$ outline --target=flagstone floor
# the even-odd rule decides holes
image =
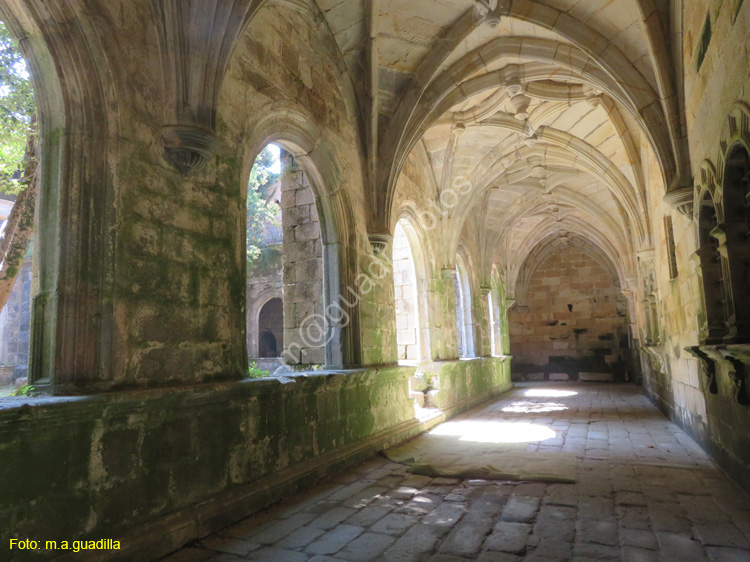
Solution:
[[[489,433],[499,440],[537,439],[526,446],[527,454],[569,452],[578,456],[578,480],[576,484],[467,480],[409,475],[403,466],[378,456],[260,514],[253,516],[164,558],[163,562],[238,562],[244,560],[271,562],[436,562],[587,561],[620,560],[631,562],[750,561],[750,500],[682,430],[666,419],[634,386],[602,383],[552,385],[528,383],[456,418],[485,439]]]

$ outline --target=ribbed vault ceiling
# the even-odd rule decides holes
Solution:
[[[668,49],[668,0],[506,0],[372,0],[318,0],[318,4],[348,66],[355,87],[367,95],[367,84],[378,86],[370,95],[376,99],[380,168],[385,190],[394,189],[395,179],[408,155],[416,150],[425,153],[436,184],[442,190],[465,178],[474,186],[452,215],[460,228],[469,222],[485,237],[485,264],[498,263],[512,280],[536,246],[555,237],[570,236],[593,245],[616,264],[621,276],[634,276],[636,252],[651,246],[643,162],[652,156],[660,169],[658,176],[667,185],[681,166]]]

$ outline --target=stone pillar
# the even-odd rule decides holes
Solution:
[[[281,155],[282,174],[281,183],[282,196],[281,201],[283,236],[282,246],[284,322],[284,351],[282,355],[284,362],[289,365],[322,365],[326,363],[325,352],[327,333],[323,297],[323,260],[319,218],[312,190],[303,172],[290,154],[282,150]]]
[[[0,366],[6,367],[0,371],[0,385],[26,374],[29,358],[31,301],[32,287],[32,258],[26,258],[23,262],[7,302],[0,314]]]
[[[382,246],[373,247],[370,252],[359,254],[359,273],[355,280],[355,287],[360,308],[360,345],[362,365],[388,364],[397,361],[397,342],[395,326],[394,287],[393,267],[391,245],[387,244]]]
[[[455,266],[452,267],[444,267],[441,271],[441,276],[435,279],[435,293],[441,305],[441,313],[436,320],[435,332],[439,337],[433,339],[438,343],[439,354],[438,359],[458,359],[458,342],[456,310],[456,294],[455,290],[456,274]]]
[[[478,343],[476,351],[476,356],[492,356],[492,346],[491,341],[493,337],[493,327],[490,321],[489,296],[492,288],[488,285],[484,285],[480,287],[480,305],[478,309],[481,314],[477,317],[478,333]]]

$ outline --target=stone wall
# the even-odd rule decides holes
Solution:
[[[0,365],[27,367],[29,359],[31,298],[32,282],[32,260],[29,256],[24,262],[19,272],[7,302],[0,314]],[[4,382],[10,382],[0,380],[0,385]]]
[[[649,346],[640,341],[644,388],[651,399],[693,436],[744,486],[748,487],[746,475],[750,467],[750,449],[747,432],[736,428],[748,426],[748,406],[738,402],[738,381],[748,376],[747,363],[735,359],[734,364],[725,357],[729,353],[750,362],[750,350],[725,348],[723,352],[710,348],[701,349],[699,343],[706,328],[706,306],[703,298],[702,271],[698,249],[698,219],[700,195],[707,189],[715,194],[721,191],[721,161],[730,137],[730,117],[735,116],[738,134],[748,137],[743,119],[737,119],[737,106],[750,103],[750,54],[746,48],[747,31],[750,26],[750,4],[737,0],[712,0],[705,2],[677,2],[683,12],[677,28],[675,51],[679,60],[680,84],[684,93],[685,117],[694,190],[694,205],[683,214],[663,203],[664,190],[650,189],[648,193],[654,236],[656,257],[651,266],[655,285],[656,338]],[[663,226],[663,216],[671,214],[676,252],[677,277],[673,277],[667,267],[669,249]],[[644,166],[650,187],[658,185],[658,162],[649,157]],[[711,29],[704,58],[699,66],[699,55],[708,17]],[[709,290],[708,298],[720,299],[719,290],[715,288]],[[639,310],[639,325],[646,326],[645,310]]]
[[[248,356],[252,358],[258,357],[259,331],[259,317],[262,307],[272,298],[282,298],[283,294],[282,265],[282,250],[281,245],[264,247],[264,254],[258,262],[248,269],[247,286],[247,342]],[[282,340],[283,338],[283,321],[282,323]]]
[[[568,248],[552,255],[539,265],[529,282],[527,300],[509,311],[510,336],[510,352],[513,357],[514,378],[533,380],[578,380],[592,377],[592,373],[614,375],[621,380],[625,372],[628,343],[625,302],[610,272],[591,256],[577,248]]]
[[[0,513],[0,540],[6,543],[9,537],[42,537],[49,540],[114,538],[121,541],[124,549],[115,560],[152,560],[192,540],[207,535],[386,447],[411,437],[428,427],[415,418],[409,387],[413,366],[351,371],[321,371],[287,380],[265,379],[164,390],[152,390],[68,398],[19,399],[0,405],[0,445],[6,461],[0,464],[0,487],[4,492]],[[445,415],[452,415],[511,387],[507,364],[499,359],[478,359],[427,365],[441,390],[440,403]],[[19,485],[33,468],[34,485]],[[45,553],[30,553],[26,559],[46,559]],[[431,424],[445,419],[438,415]]]

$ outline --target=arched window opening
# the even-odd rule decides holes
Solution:
[[[35,116],[36,110],[29,72],[4,23],[0,21],[0,46],[3,56],[0,60],[0,96],[3,100],[0,115],[0,236],[2,252],[0,256],[0,397],[18,393],[28,386],[28,368],[30,356],[32,296],[38,292],[38,269],[32,243],[36,233],[36,209],[39,190],[38,181],[39,174],[35,173],[40,158],[35,140],[37,129]]]
[[[494,304],[491,289],[487,294],[488,303],[487,303],[489,315],[489,326],[490,332],[489,336],[490,342],[490,351],[492,356],[499,355],[499,348],[496,336],[499,332],[498,319],[497,314],[494,308]]]
[[[283,340],[283,306],[281,298],[273,298],[264,304],[268,294],[282,295],[282,251],[283,237],[281,204],[281,168],[279,147],[269,144],[259,153],[250,172],[246,201],[246,236],[247,282],[246,288],[248,317],[247,330],[247,341],[248,355],[251,359],[258,358],[278,357],[280,353],[279,342]],[[275,341],[271,347],[269,336]]]
[[[456,274],[454,278],[454,284],[456,305],[457,336],[459,357],[474,357],[475,353],[474,349],[473,328],[473,324],[471,306],[471,292],[468,275],[460,257],[456,267]]]
[[[248,266],[247,282],[248,338],[248,354],[250,358],[277,357],[276,365],[286,364],[299,369],[326,364],[326,347],[330,342],[328,327],[324,319],[323,254],[320,223],[315,198],[307,176],[290,152],[271,143],[259,153],[250,175],[247,209],[247,244]],[[272,308],[276,329],[264,329],[263,314],[269,304]],[[275,297],[259,311],[269,294]],[[275,341],[274,353],[269,333]],[[263,363],[266,370],[274,367]]]
[[[699,247],[696,253],[699,257],[702,280],[702,298],[704,307],[700,333],[700,341],[704,344],[714,344],[721,343],[726,333],[726,297],[721,255],[719,251],[719,241],[716,237],[720,236],[716,208],[710,193],[706,192],[702,198],[699,213]]]
[[[421,357],[420,326],[417,285],[417,276],[413,252],[401,220],[399,221],[394,232],[393,245],[393,269],[398,356],[399,361],[418,361]]]
[[[725,220],[721,227],[724,237],[725,252],[728,272],[725,279],[728,285],[727,289],[731,288],[731,297],[727,309],[728,315],[727,319],[728,325],[726,340],[735,343],[750,342],[750,156],[743,145],[737,144],[731,149],[727,158],[724,177],[723,194]]]
[[[664,217],[664,227],[666,247],[670,276],[670,280],[674,280],[678,275],[676,251],[676,247],[674,239],[674,232],[672,218],[669,214]]]

